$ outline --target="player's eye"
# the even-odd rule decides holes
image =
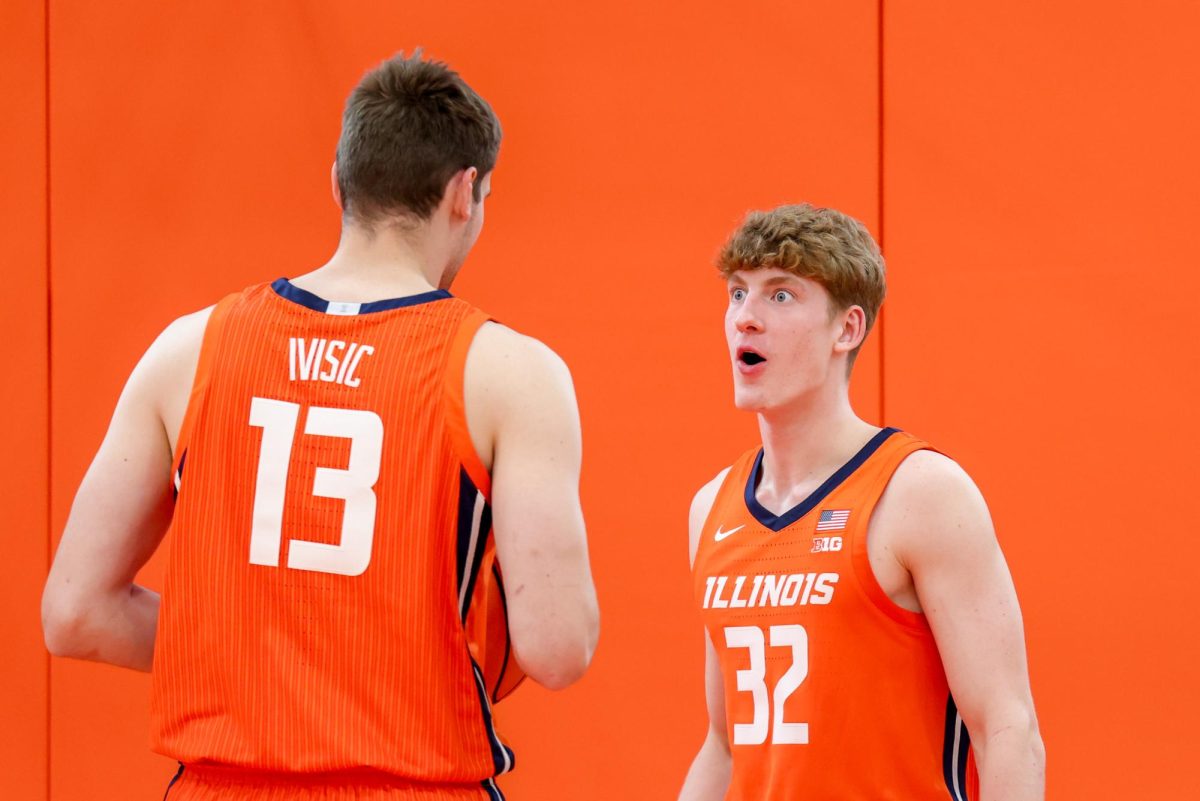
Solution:
[[[772,297],[775,302],[780,303],[785,302],[792,297],[791,293],[783,290],[777,290]]]
[[[744,300],[746,296],[746,290],[742,288],[734,288],[730,293],[731,299],[736,302],[740,302]]]

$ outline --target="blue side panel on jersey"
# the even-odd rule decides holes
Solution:
[[[505,650],[503,662],[495,684],[491,691],[493,701],[498,701],[500,690],[509,667],[511,656],[511,639],[509,635],[507,602],[502,577],[500,573],[498,564],[493,564],[493,575],[496,582],[504,617],[505,635]]]
[[[176,500],[180,490],[185,463],[188,451],[185,449],[181,455],[179,467],[176,475],[175,480],[172,484],[173,496]]]
[[[943,757],[943,774],[949,796],[954,801],[969,801],[966,789],[966,769],[970,744],[969,734],[959,715],[953,697],[948,696],[944,734]],[[955,745],[956,731],[958,732],[958,746],[956,751]]]
[[[487,793],[490,801],[505,801],[505,797],[494,780],[489,778],[482,782],[482,786]]]
[[[474,508],[480,493],[464,469],[460,469],[460,486],[457,521],[456,574],[459,582],[457,588],[461,595],[464,581],[466,585],[465,598],[470,599],[473,593],[486,544],[491,532],[491,507],[485,503],[481,516],[479,527],[472,551],[472,528]],[[470,603],[463,605],[461,612],[464,623]]]
[[[762,470],[763,450],[759,451],[745,487],[745,502],[748,509],[759,522],[770,530],[777,532],[796,522],[810,512],[822,501],[835,490],[869,458],[890,437],[899,431],[895,428],[884,428],[862,447],[854,456],[802,502],[791,509],[779,515],[773,514],[757,501],[755,491],[761,477]]]
[[[170,781],[163,796],[163,801],[167,801],[167,798],[171,790],[181,777],[185,768],[184,764],[180,761],[178,770]]]
[[[439,289],[404,297],[368,302],[360,304],[358,314],[365,314],[384,311],[397,308],[412,306],[452,297],[448,291]],[[272,283],[272,289],[283,298],[318,312],[327,312],[329,305],[328,301],[308,291],[295,286],[286,278],[280,278]]]
[[[477,681],[477,690],[486,733],[492,754],[494,767],[497,775],[512,769],[515,765],[515,753],[501,742],[495,728],[490,702],[486,694],[486,689],[482,673],[472,657],[471,662]]]

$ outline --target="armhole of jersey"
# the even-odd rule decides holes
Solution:
[[[852,565],[859,586],[874,605],[894,621],[908,628],[929,633],[928,621],[923,613],[909,610],[896,604],[882,588],[870,564],[868,548],[868,535],[871,518],[878,503],[899,466],[910,455],[921,450],[937,450],[928,444],[915,438],[911,438],[906,442],[898,445],[890,452],[877,468],[876,479],[879,483],[878,489],[863,507],[851,533]]]
[[[204,401],[215,356],[216,346],[223,325],[224,319],[233,303],[241,295],[231,294],[221,299],[214,307],[207,321],[188,403],[176,442],[176,446],[172,464],[172,476],[177,477],[186,451],[195,420]]]
[[[726,474],[713,498],[713,502],[703,522],[692,563],[693,570],[699,561],[701,550],[705,542],[705,532],[709,531],[714,517],[731,485],[734,487],[736,497],[742,498],[742,487],[747,477],[748,466],[752,464],[758,452],[758,447],[745,453],[732,463],[727,470]]]
[[[462,320],[451,344],[444,379],[445,418],[452,446],[468,476],[485,498],[490,502],[491,481],[490,476],[478,454],[471,439],[467,423],[464,393],[466,360],[471,345],[481,326],[491,318],[479,310],[473,310]]]

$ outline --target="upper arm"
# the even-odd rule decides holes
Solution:
[[[701,533],[721,486],[729,472],[730,468],[726,468],[701,488],[694,496],[689,511],[689,555],[690,565],[694,563]]]
[[[47,582],[47,598],[70,604],[84,603],[95,593],[117,590],[129,584],[155,550],[170,521],[173,505],[170,478],[174,432],[168,428],[172,419],[182,416],[178,396],[182,395],[185,407],[208,311],[177,320],[158,337],[133,370],[121,394],[103,440],[77,492]]]
[[[1022,618],[1011,576],[997,541],[987,507],[977,487],[957,464],[935,452],[923,451],[907,458],[892,480],[897,501],[893,523],[898,559],[911,572],[919,600],[935,637],[954,699],[968,728],[982,736],[1023,717],[1035,724],[1029,681]]]
[[[484,325],[469,350],[466,371],[465,400],[472,439],[491,474],[493,517],[499,555],[507,575],[520,568],[518,561],[528,552],[559,548],[560,544],[583,540],[584,532],[579,497],[579,484],[582,449],[579,415],[571,377],[563,361],[545,345],[496,324]]]
[[[705,634],[705,694],[709,720],[709,736],[727,751],[729,747],[727,735],[724,686],[717,655],[710,636],[706,629]],[[719,490],[729,471],[727,467],[699,490],[694,497],[689,512],[689,550],[690,560],[693,566],[702,531]]]
[[[468,351],[464,391],[468,428],[474,445],[491,477],[491,504],[497,558],[503,570],[509,629],[518,663],[537,682],[553,689],[565,686],[580,676],[590,661],[598,632],[598,614],[591,576],[579,491],[581,444],[579,415],[570,375],[561,359],[543,344],[492,323],[481,328]]]

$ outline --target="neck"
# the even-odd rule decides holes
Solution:
[[[854,455],[879,429],[857,417],[851,408],[846,384],[839,385],[800,399],[786,407],[758,413],[759,424],[763,445],[763,470],[758,493],[761,501],[789,507],[799,502]]]
[[[445,261],[431,244],[432,238],[424,225],[411,230],[403,230],[397,226],[379,225],[369,230],[351,220],[344,223],[338,247],[328,262],[313,271],[294,279],[293,283],[328,299],[362,302],[421,293],[440,286]]]

